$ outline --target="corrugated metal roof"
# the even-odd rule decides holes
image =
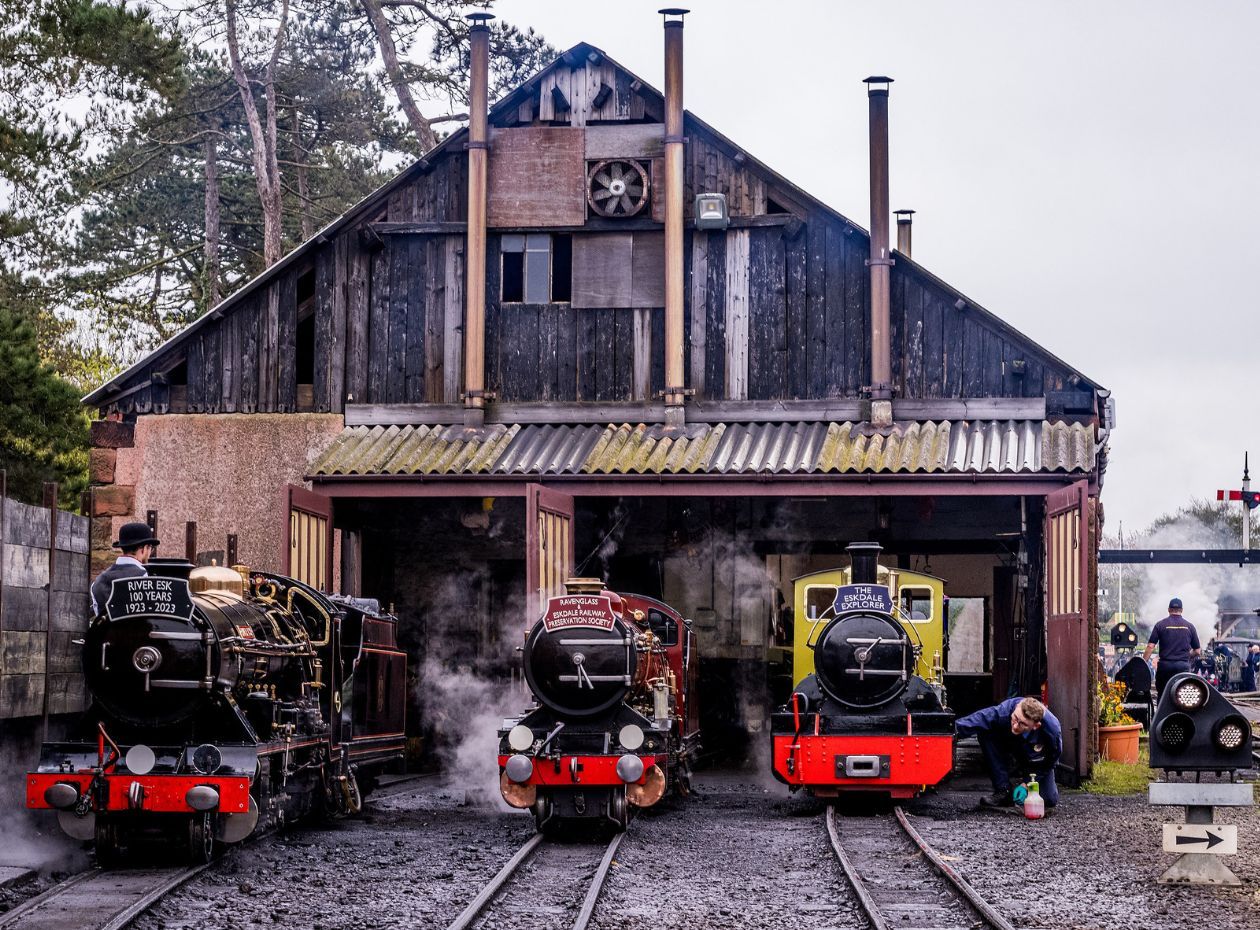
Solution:
[[[312,468],[313,476],[419,475],[603,475],[823,474],[886,473],[909,474],[1018,474],[1091,471],[1097,452],[1092,426],[1054,421],[993,420],[904,422],[879,432],[862,423],[837,422],[695,424],[673,429],[660,425],[495,425],[473,430],[458,426],[349,426]]]

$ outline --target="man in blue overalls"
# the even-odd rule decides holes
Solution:
[[[1158,622],[1153,628],[1143,657],[1148,663],[1155,648],[1159,646],[1159,662],[1156,672],[1155,684],[1158,694],[1162,695],[1165,685],[1177,674],[1190,670],[1190,660],[1200,655],[1200,642],[1195,628],[1183,615],[1182,601],[1174,596],[1169,603],[1169,615]]]
[[[1015,803],[1011,780],[1023,785],[1030,775],[1035,775],[1039,784],[1039,790],[1047,808],[1056,807],[1059,796],[1054,774],[1055,766],[1062,752],[1061,722],[1038,700],[1030,697],[1021,698],[1015,697],[961,718],[956,723],[956,734],[959,739],[976,734],[991,777],[993,794],[982,799],[981,804],[988,807],[1009,807]]]

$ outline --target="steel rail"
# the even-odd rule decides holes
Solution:
[[[98,874],[94,869],[70,876],[40,894],[26,900],[0,916],[0,930],[13,926],[23,915],[42,908],[72,887]]]
[[[544,840],[543,834],[537,833],[523,845],[449,926],[447,930],[466,930],[470,927],[490,901],[507,882],[519,867],[536,849]]]
[[[602,858],[583,903],[582,907],[573,925],[572,930],[586,930],[602,890],[616,852],[625,836],[625,832],[618,832],[609,844]]]
[[[517,872],[522,864],[546,841],[542,834],[534,834],[508,861],[449,926],[446,930],[469,930],[482,915],[487,906],[504,888]],[[586,930],[589,924],[610,870],[614,856],[626,834],[619,831],[608,843],[585,896],[581,907],[572,925],[572,930]]]
[[[144,894],[137,900],[117,913],[105,923],[100,926],[98,930],[122,930],[136,917],[169,893],[210,867],[214,863],[206,863],[183,870]]]
[[[898,806],[893,809],[900,826],[942,876],[954,886],[974,909],[996,930],[1015,930],[1014,926],[982,898],[977,891],[930,846],[910,823],[902,808]]]
[[[871,925],[873,930],[889,930],[889,925],[883,916],[880,910],[844,849],[835,822],[834,808],[827,806],[825,819],[828,835],[832,849],[859,901]]]
[[[101,893],[102,903],[96,908],[104,912],[90,924],[78,923],[76,917],[72,917],[78,930],[120,930],[167,894],[210,867],[213,862],[181,869],[162,870],[158,880],[148,888],[140,891],[137,898],[135,888],[103,887]],[[37,896],[24,902],[0,917],[0,930],[19,930],[28,916],[56,907],[56,902],[72,889],[98,881],[104,886],[123,877],[138,877],[133,873],[93,869],[70,877]],[[40,914],[36,920],[44,926],[49,915]],[[110,896],[124,898],[122,902],[109,903]]]
[[[910,823],[901,806],[896,806],[893,811],[900,829],[914,844],[931,865],[955,890],[964,904],[968,906],[993,930],[1015,930],[1017,929],[981,897],[977,891],[930,846]],[[826,824],[831,847],[874,930],[890,930],[891,925],[861,878],[844,848],[837,826],[834,809],[829,807],[826,813]]]

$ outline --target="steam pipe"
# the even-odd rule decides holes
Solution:
[[[684,295],[683,266],[684,235],[683,228],[684,143],[683,104],[683,33],[685,9],[667,8],[659,11],[664,17],[665,94],[664,149],[665,179],[665,383],[664,398],[667,425],[682,425],[684,421],[685,384],[683,342]]]
[[[892,394],[890,356],[890,267],[892,263],[889,247],[888,88],[893,79],[883,76],[873,76],[865,79],[868,89],[869,119],[871,228],[869,265],[870,269],[871,357],[871,397],[873,401],[891,400]]]
[[[465,426],[480,427],[484,424],[485,382],[484,362],[487,188],[489,20],[494,18],[492,14],[477,11],[467,17],[472,24],[470,30],[470,95],[468,141],[468,202],[465,297],[466,303],[464,335],[465,363],[464,420]]]

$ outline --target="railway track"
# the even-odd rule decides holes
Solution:
[[[617,833],[606,845],[558,842],[537,834],[530,838],[449,926],[447,930],[467,930],[502,926],[507,921],[495,919],[496,913],[511,914],[515,923],[523,920],[536,927],[568,927],[572,930],[585,930],[589,923],[615,854],[626,833]],[[593,872],[582,897],[581,875]]]
[[[206,864],[185,868],[113,870],[103,871],[95,869],[72,876],[37,896],[26,901],[0,916],[0,930],[120,930],[168,893],[210,867]]]
[[[1002,930],[1014,930],[1013,926],[990,906],[916,831],[899,806],[890,814],[856,817],[838,815],[830,806],[824,818],[833,850],[874,930],[933,928],[937,930],[966,930],[979,926]]]

